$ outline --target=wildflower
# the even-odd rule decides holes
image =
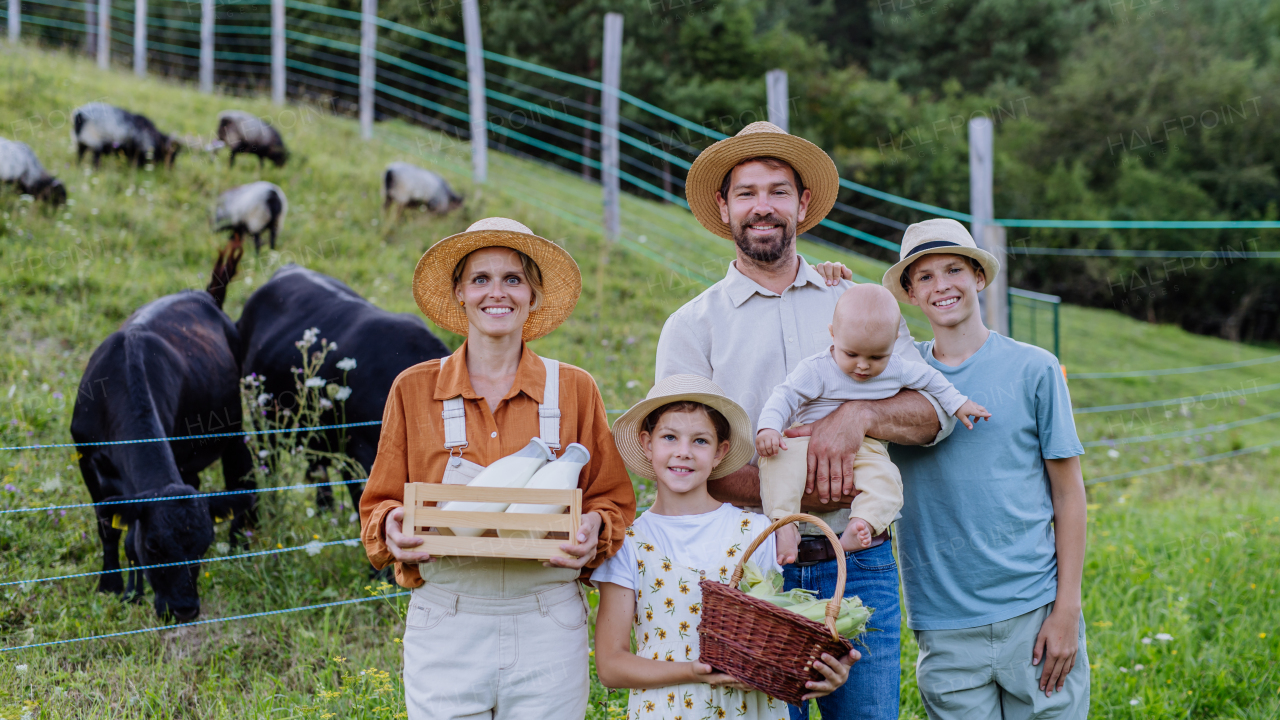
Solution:
[[[1141,641],[1142,644],[1147,645],[1151,644],[1153,641],[1151,637],[1144,637]]]
[[[307,507],[305,510],[307,517],[310,518],[314,517],[315,513],[315,509],[311,507]]]
[[[1145,669],[1145,666],[1141,664],[1138,664],[1134,666],[1134,671],[1136,672],[1141,671]]]
[[[4,489],[8,492],[15,493],[19,490],[12,484],[6,483]]]
[[[307,379],[304,384],[306,387],[311,388],[321,387],[325,385],[324,379],[317,377],[313,377]]]
[[[261,407],[266,406],[272,399],[273,395],[269,393],[261,393],[257,398],[257,404]]]
[[[1107,456],[1112,459],[1115,459],[1120,457],[1119,451],[1113,448],[1107,451]]]
[[[355,523],[359,521],[359,512],[352,512],[348,518],[348,523]]]
[[[26,674],[28,670],[28,665],[24,664],[20,664],[15,667],[16,672],[20,675]]]
[[[305,331],[301,342],[304,343],[303,347],[309,347],[316,342],[319,333],[319,329],[315,327],[311,327]]]
[[[1170,641],[1174,639],[1172,635],[1167,633],[1158,633],[1155,637],[1155,639],[1164,642]]]
[[[227,554],[229,552],[230,548],[229,544],[225,542],[218,542],[215,547],[218,554],[223,555]]]
[[[329,351],[336,351],[338,348],[336,342],[330,342],[328,348]]]
[[[334,399],[338,401],[344,401],[350,397],[352,391],[350,387],[346,386],[341,386],[335,394]]]
[[[1267,633],[1263,632],[1261,633],[1257,636],[1261,639],[1265,639],[1267,637]]]
[[[1138,698],[1134,698],[1129,701],[1130,706],[1136,706],[1140,704],[1140,700]]]
[[[355,369],[357,366],[357,359],[350,357],[346,357],[336,363],[337,370],[348,371]]]
[[[269,456],[269,451],[265,449],[258,451],[258,457],[264,459]]]
[[[321,398],[319,401],[319,405],[324,409],[329,409],[333,408],[333,403],[329,399],[325,398]]]
[[[305,546],[305,550],[309,556],[314,556],[319,554],[322,550],[322,545],[318,540],[314,540]]]
[[[62,393],[57,391],[56,391],[52,393],[52,397],[55,399],[59,399],[60,401],[64,397]]]

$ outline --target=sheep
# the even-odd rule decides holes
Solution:
[[[56,207],[66,202],[66,191],[61,181],[47,173],[32,149],[24,143],[0,137],[0,182],[15,184],[21,192],[47,202]]]
[[[383,183],[384,211],[395,205],[391,221],[395,221],[405,206],[425,206],[428,211],[438,215],[443,215],[463,205],[464,198],[456,194],[445,180],[435,173],[405,162],[393,162],[388,165],[384,173]]]
[[[257,155],[262,169],[264,159],[269,159],[278,167],[282,167],[288,158],[289,154],[278,131],[266,121],[246,112],[234,110],[228,110],[218,114],[217,142],[211,148],[215,150],[224,145],[230,148],[229,167],[234,167],[235,156],[239,153],[247,153]]]
[[[277,185],[263,180],[229,189],[219,197],[214,214],[214,231],[231,230],[231,242],[239,244],[245,234],[252,236],[255,243],[255,250],[260,253],[262,233],[270,232],[270,248],[275,249],[277,235],[282,227],[288,206],[285,194]]]
[[[81,160],[86,150],[92,152],[94,168],[98,166],[101,154],[120,153],[140,167],[149,162],[161,162],[168,167],[172,167],[174,159],[183,145],[178,139],[160,132],[148,118],[104,103],[93,102],[74,110],[72,139],[77,144],[77,164]]]

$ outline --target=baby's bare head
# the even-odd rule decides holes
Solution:
[[[881,351],[886,354],[891,352],[898,335],[901,317],[897,301],[889,291],[880,285],[865,283],[852,286],[838,300],[832,323],[832,334],[837,346],[856,347],[863,352]]]

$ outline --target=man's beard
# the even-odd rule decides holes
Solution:
[[[765,216],[754,215],[738,224],[731,227],[731,234],[738,249],[746,256],[752,260],[763,265],[772,265],[787,256],[793,245],[795,237],[793,227],[785,220],[770,214]],[[748,226],[760,223],[782,223],[770,239],[753,239],[748,233]]]

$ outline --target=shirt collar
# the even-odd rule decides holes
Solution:
[[[779,297],[779,295],[765,288],[746,276],[737,269],[735,260],[729,264],[725,280],[725,289],[728,296],[735,308],[740,306],[755,293],[768,297]],[[824,278],[801,256],[797,256],[800,266],[794,281],[789,287],[798,288],[811,283],[821,287],[825,285]]]
[[[480,395],[476,393],[471,384],[466,364],[467,342],[465,342],[448,358],[438,377],[434,396],[435,400],[444,400],[460,396],[466,399],[481,399]],[[543,397],[546,380],[546,369],[539,357],[524,343],[514,383],[503,400],[510,400],[522,391],[540,405],[543,401]]]

